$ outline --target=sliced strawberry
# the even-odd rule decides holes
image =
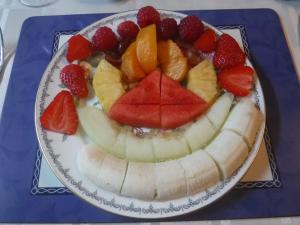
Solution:
[[[211,52],[215,50],[217,41],[217,37],[214,31],[210,29],[207,29],[196,41],[194,44],[194,48],[195,48],[203,52],[207,53]]]
[[[81,98],[84,98],[88,96],[88,90],[87,83],[85,77],[85,70],[80,66],[76,64],[69,64],[62,69],[60,73],[60,78],[62,82],[71,92],[73,94]]]
[[[230,36],[230,35],[226,34],[222,34],[219,38],[217,45],[216,51],[213,60],[214,66],[218,69],[223,69],[235,66],[236,65],[244,65],[246,57],[244,53],[239,46],[235,39]]]
[[[92,53],[92,43],[81,35],[79,34],[70,38],[68,42],[68,48],[67,55],[66,57],[69,62],[73,62],[75,60],[82,60],[88,58]]]
[[[247,66],[239,65],[234,67],[227,69],[222,70],[218,75],[218,81],[221,87],[237,96],[247,96],[250,92],[253,86],[254,80],[254,72],[252,68]]]
[[[61,133],[69,134],[70,135],[75,133],[78,127],[78,118],[75,106],[72,95],[67,91],[61,91],[53,100],[48,106],[42,114],[40,118],[41,126],[45,129]]]

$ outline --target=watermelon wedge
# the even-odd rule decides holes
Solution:
[[[142,105],[149,104],[160,104],[160,85],[161,73],[159,70],[155,70],[147,76],[135,87],[120,98],[118,100],[116,104],[124,104],[137,105],[144,104]]]
[[[137,105],[119,104],[115,104],[111,109],[109,112],[109,117],[112,118],[122,124],[125,124],[130,125],[134,127],[140,127],[159,128],[161,123],[160,122],[160,105],[148,105]]]
[[[204,111],[207,109],[207,104],[186,104],[184,105],[162,105],[161,108],[161,125],[160,127],[164,129],[173,129],[180,126],[185,124],[188,122],[190,122],[197,117]]]
[[[176,105],[197,104],[206,104],[206,102],[202,99],[189,90],[184,88],[176,81],[165,75],[162,75],[161,82],[161,105]]]
[[[158,70],[156,70],[143,79],[137,86],[119,98],[117,102],[112,106],[108,114],[110,118],[115,120],[120,123],[137,127],[161,128],[166,129],[172,129],[188,123],[200,115],[208,108],[208,104],[202,99],[188,90],[182,87],[179,83],[164,75]]]

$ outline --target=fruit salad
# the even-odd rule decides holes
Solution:
[[[173,18],[163,18],[153,6],[147,6],[138,10],[135,20],[126,20],[120,23],[116,29],[106,26],[98,27],[90,40],[78,33],[69,39],[66,58],[69,63],[60,71],[60,79],[66,90],[59,92],[40,117],[42,127],[47,130],[75,136],[79,125],[93,144],[86,145],[78,156],[78,165],[80,172],[98,186],[115,193],[144,200],[157,200],[161,201],[191,195],[207,189],[223,179],[227,179],[242,165],[254,143],[256,135],[263,121],[263,116],[249,97],[256,82],[255,70],[246,65],[246,55],[234,38],[227,34],[217,34],[215,30],[207,26],[197,16],[187,16],[178,21]],[[95,96],[98,100],[100,107],[83,104],[91,96]]]

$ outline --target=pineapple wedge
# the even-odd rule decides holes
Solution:
[[[188,77],[187,88],[203,99],[209,104],[210,104],[214,101],[217,96],[219,91],[218,88],[216,72],[215,72],[213,64],[207,60],[204,60],[201,62],[196,66],[191,69],[188,73]]]
[[[93,87],[95,91],[96,95],[101,103],[105,111],[109,111],[111,107],[120,96],[124,94],[125,91],[122,84],[121,79],[122,75],[121,71],[116,68],[104,59],[102,60],[101,60],[96,69],[95,74],[93,80]]]

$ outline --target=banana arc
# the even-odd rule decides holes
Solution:
[[[101,110],[90,107],[79,108],[78,112],[80,121],[84,130],[96,145],[87,145],[78,153],[78,167],[81,173],[87,177],[91,182],[104,189],[121,195],[149,201],[161,201],[174,199],[195,194],[205,190],[215,185],[221,180],[229,177],[242,165],[253,145],[256,135],[264,120],[263,116],[250,99],[244,99],[235,104],[232,111],[233,95],[225,93],[218,99],[206,114],[202,116],[194,123],[186,127],[181,136],[173,135],[143,139],[136,137],[129,131],[110,121]],[[174,155],[170,154],[174,148]],[[210,134],[203,135],[206,132]]]

